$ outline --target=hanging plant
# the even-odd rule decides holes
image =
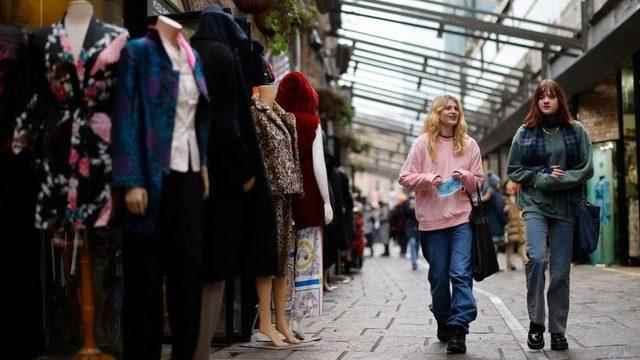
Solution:
[[[296,30],[307,31],[312,27],[319,14],[314,0],[309,1],[297,0],[281,0],[276,2],[272,8],[267,12],[256,16],[256,24],[269,40],[269,45],[274,55],[279,55],[288,51],[288,46],[289,40]]]
[[[354,114],[352,106],[341,96],[334,91],[329,89],[318,89],[319,99],[319,112],[322,117],[330,121],[333,121],[336,126],[342,128],[346,128],[351,125]]]

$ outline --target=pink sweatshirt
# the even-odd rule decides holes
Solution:
[[[482,157],[479,147],[475,140],[470,137],[467,138],[463,154],[458,156],[454,154],[454,144],[452,139],[439,138],[435,149],[436,153],[436,159],[431,159],[427,149],[427,136],[422,134],[413,145],[407,159],[400,172],[399,183],[406,188],[416,192],[416,215],[420,231],[430,231],[444,229],[463,224],[469,221],[471,206],[467,195],[462,191],[445,198],[439,198],[432,182],[438,174],[444,180],[452,176],[453,172],[458,169],[463,175],[462,181],[464,188],[475,194],[476,185],[483,181]]]

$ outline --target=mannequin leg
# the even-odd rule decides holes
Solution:
[[[218,282],[206,284],[203,288],[202,296],[200,329],[198,343],[194,357],[194,360],[209,360],[210,354],[210,344],[216,330],[220,316],[224,294],[225,281],[220,281]]]
[[[272,325],[271,316],[272,285],[273,279],[270,277],[258,277],[256,280],[256,285],[259,301],[259,331],[263,334],[269,337],[275,346],[287,346],[280,338],[276,330]]]
[[[286,313],[286,306],[288,302],[288,285],[287,276],[282,277],[277,277],[273,279],[274,287],[274,292],[276,316],[276,329],[285,336],[287,342],[294,344],[301,343],[296,337],[292,335],[289,329],[289,324]]]

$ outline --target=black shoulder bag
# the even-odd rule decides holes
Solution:
[[[472,211],[470,217],[470,223],[472,230],[472,262],[473,278],[478,282],[498,272],[499,268],[497,257],[489,228],[485,206],[482,201],[479,185],[476,183],[477,201],[473,200],[471,195],[467,192],[468,197],[472,207]]]

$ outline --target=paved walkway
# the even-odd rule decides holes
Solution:
[[[510,360],[531,359],[577,359],[581,360],[600,359],[640,359],[640,272],[618,268],[612,270],[588,266],[573,267],[571,306],[568,334],[570,348],[569,352],[529,351],[526,347],[526,333],[528,326],[524,293],[524,275],[522,270],[503,272],[475,285],[479,311],[478,318],[471,326],[467,339],[468,351],[466,355],[447,356],[445,346],[437,341],[435,320],[427,309],[430,299],[426,277],[426,262],[422,262],[419,270],[412,273],[408,260],[400,259],[397,255],[392,257],[367,259],[362,274],[356,276],[352,282],[325,296],[325,315],[308,324],[308,332],[322,337],[322,341],[315,345],[295,350],[268,350],[248,349],[237,345],[212,352],[211,359],[321,360],[468,359],[506,359]]]

